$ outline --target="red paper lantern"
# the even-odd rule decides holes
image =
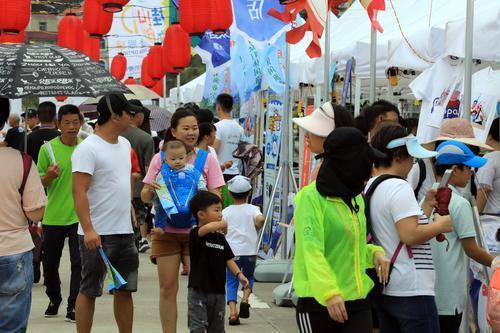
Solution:
[[[190,35],[197,35],[202,34],[207,30],[211,30],[216,34],[225,32],[231,26],[233,19],[231,0],[179,0],[178,4],[178,8],[180,23],[183,29]]]
[[[20,43],[24,43],[25,37],[25,32],[24,30],[19,33],[20,34],[15,35],[11,34],[0,34],[0,43],[15,43],[19,44]]]
[[[73,13],[69,13],[59,22],[58,29],[58,45],[62,47],[68,48],[79,51],[83,51],[85,37],[83,25],[82,21]]]
[[[0,3],[0,32],[3,34],[12,34],[16,35],[25,30],[29,23],[30,18],[31,4],[31,0],[2,0]]]
[[[164,45],[163,50],[162,63],[165,73],[167,73],[175,75],[179,74],[182,71],[177,69],[172,68],[174,67],[169,63],[168,52],[170,52],[171,51],[167,49],[166,45]]]
[[[155,81],[153,80],[149,74],[149,56],[147,56],[142,60],[141,73],[141,81],[142,85],[147,86],[145,87],[151,88],[155,85]]]
[[[160,43],[155,43],[155,45],[150,48],[148,55],[149,60],[148,61],[148,72],[150,77],[155,81],[159,80],[165,75],[165,71],[163,65],[162,59],[163,55],[163,49]]]
[[[137,81],[132,77],[128,77],[124,82],[124,84],[129,85],[137,84]]]
[[[213,1],[211,0],[178,0],[178,13],[181,27],[189,34],[192,35],[200,35],[210,28],[211,18],[216,14],[212,12],[213,9],[211,5]]]
[[[111,64],[110,71],[113,76],[118,80],[122,80],[124,77],[126,72],[127,64],[127,60],[123,53],[118,53],[113,59]]]
[[[91,37],[96,37],[100,38],[109,32],[111,28],[113,21],[113,13],[104,11],[102,6],[95,0],[85,0],[84,3],[83,17],[83,21],[84,29],[89,33]]]
[[[167,58],[168,64],[175,70],[181,70],[189,66],[191,58],[191,48],[189,34],[183,30],[179,23],[174,23],[168,27],[165,33],[164,44],[164,54]],[[167,49],[165,45],[173,46]]]
[[[63,102],[67,100],[68,98],[68,96],[55,96],[55,99],[59,102]]]
[[[163,97],[164,87],[164,77],[157,81],[156,84],[150,89],[152,90],[158,94],[159,96]]]
[[[98,3],[102,5],[104,11],[110,12],[114,13],[122,11],[122,7],[126,5],[129,1],[130,0],[96,0]]]
[[[208,29],[212,30],[216,34],[221,34],[225,32],[225,31],[229,29],[233,22],[233,16],[231,0],[212,0],[212,11],[215,15],[212,18]]]
[[[99,62],[100,58],[100,39],[91,37],[90,36],[87,31],[83,31],[83,46],[81,51],[88,56],[94,61]]]

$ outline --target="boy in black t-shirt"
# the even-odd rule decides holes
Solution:
[[[221,231],[227,230],[227,223],[222,220],[222,201],[218,195],[205,191],[199,191],[190,202],[190,209],[199,224],[190,231],[190,255],[191,265],[188,288],[188,325],[191,333],[216,332],[224,332],[225,298],[226,267],[230,269],[232,273],[236,275],[245,289],[248,285],[248,280],[239,269],[233,259],[234,255]]]

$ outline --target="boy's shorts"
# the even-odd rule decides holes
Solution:
[[[101,236],[101,244],[105,254],[109,259],[114,268],[118,271],[127,283],[118,289],[119,291],[136,292],[137,287],[139,260],[137,248],[135,244],[135,238],[133,234],[123,234],[121,235],[105,235]],[[107,268],[98,250],[88,250],[84,244],[84,237],[79,235],[79,244],[82,268],[82,275],[79,292],[89,297],[98,297],[102,295],[105,280],[107,272]]]
[[[188,288],[188,328],[191,333],[225,333],[224,324],[225,310],[226,306],[225,299],[225,295],[223,294],[206,293],[200,290],[196,290],[192,288]]]

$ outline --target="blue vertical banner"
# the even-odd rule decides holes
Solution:
[[[271,44],[262,54],[263,56],[261,61],[264,65],[263,72],[263,77],[268,84],[270,89],[278,94],[284,94],[285,90],[285,77],[286,55],[286,45],[285,34],[282,34],[275,43]]]
[[[248,101],[252,92],[258,91],[261,87],[262,77],[262,68],[260,60],[260,52],[261,52],[251,40],[245,40],[239,33],[231,33],[231,59],[230,63],[231,73],[231,82],[235,82],[238,92],[237,92],[242,103]]]

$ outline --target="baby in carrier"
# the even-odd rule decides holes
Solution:
[[[187,163],[187,150],[183,142],[174,139],[165,142],[161,153],[162,167],[157,177],[157,183],[162,187],[157,191],[158,200],[155,200],[155,208],[156,212],[154,233],[163,233],[167,227],[182,228],[191,228],[196,222],[189,209],[189,203],[198,190],[206,190],[206,183],[202,175],[203,168],[208,154],[202,150],[198,151],[194,166]]]

